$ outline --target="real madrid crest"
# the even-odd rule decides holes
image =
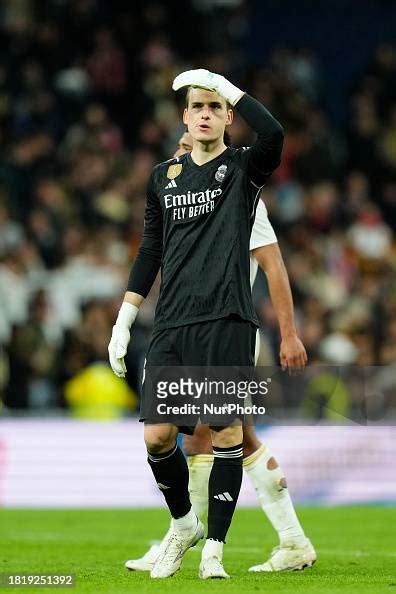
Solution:
[[[179,176],[182,170],[182,164],[178,163],[178,164],[171,165],[168,167],[167,174],[167,178],[172,180]]]
[[[224,180],[226,173],[227,169],[227,165],[223,165],[225,164],[221,165],[220,165],[215,174],[215,177],[216,181],[221,182]]]

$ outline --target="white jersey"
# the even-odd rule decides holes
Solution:
[[[263,201],[259,199],[256,211],[256,215],[250,238],[250,251],[251,251],[257,248],[272,244],[277,243],[277,238],[273,228],[268,218],[268,215],[266,207]],[[258,265],[256,259],[250,254],[250,283],[252,288],[258,271]]]

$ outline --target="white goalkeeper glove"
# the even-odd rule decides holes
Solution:
[[[244,94],[244,92],[238,88],[221,75],[216,74],[204,69],[197,69],[183,72],[176,77],[173,82],[172,88],[176,91],[182,88],[191,86],[195,87],[199,87],[210,90],[215,91],[233,106],[235,105]]]
[[[130,339],[130,329],[135,320],[139,309],[135,306],[125,301],[124,300],[119,311],[115,325],[113,327],[111,339],[108,347],[109,359],[112,369],[116,376],[121,377],[125,377],[126,371],[126,367],[124,359]]]

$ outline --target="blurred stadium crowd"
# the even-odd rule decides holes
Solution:
[[[130,347],[128,384],[112,375],[107,363],[107,347],[111,329],[141,237],[147,178],[154,164],[171,156],[183,131],[180,116],[184,101],[170,90],[174,75],[190,67],[205,67],[221,73],[262,101],[281,121],[286,131],[283,162],[262,194],[280,243],[292,285],[298,330],[312,362],[365,366],[396,364],[396,258],[394,237],[396,220],[396,46],[380,45],[350,88],[348,119],[337,128],[321,106],[327,73],[312,48],[275,47],[269,60],[251,64],[243,48],[251,17],[247,3],[240,0],[225,2],[185,2],[181,13],[176,2],[108,2],[97,0],[4,0],[0,12],[0,394],[8,411],[15,409],[45,410],[55,407],[75,407],[89,399],[95,404],[109,397],[121,410],[135,408],[143,356],[149,340],[159,282],[143,305]],[[255,286],[254,297],[262,328],[262,364],[276,364],[280,338],[263,275]],[[238,117],[230,130],[234,147],[252,142],[250,131]],[[190,37],[191,22],[200,38],[200,43]],[[110,396],[101,394],[100,386],[110,386]],[[176,10],[178,36],[173,35]]]

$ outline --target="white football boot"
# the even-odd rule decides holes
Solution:
[[[158,556],[160,548],[160,545],[154,543],[148,550],[141,558],[129,560],[125,562],[125,566],[128,570],[133,571],[151,571]]]
[[[313,565],[318,557],[309,539],[306,539],[306,543],[300,546],[296,545],[284,546],[278,546],[273,549],[270,558],[262,564],[253,566],[249,568],[249,572],[270,572],[289,571],[302,570]]]
[[[223,542],[214,541],[209,539],[206,542],[202,551],[202,556],[199,568],[199,578],[204,579],[225,579],[230,577],[224,569],[222,560],[223,554]]]
[[[199,578],[204,579],[225,579],[230,577],[224,569],[222,561],[216,557],[209,557],[211,558],[201,560],[199,568]]]
[[[173,530],[164,548],[160,553],[155,562],[150,574],[151,578],[166,578],[172,576],[180,568],[183,557],[187,550],[195,545],[204,535],[204,525],[197,519],[197,525],[193,532],[185,534]]]
[[[171,525],[167,532],[159,544],[153,544],[144,555],[140,558],[126,561],[125,566],[128,570],[133,571],[151,571],[154,565],[156,560],[163,550],[165,550],[168,541],[173,531],[172,524]]]

